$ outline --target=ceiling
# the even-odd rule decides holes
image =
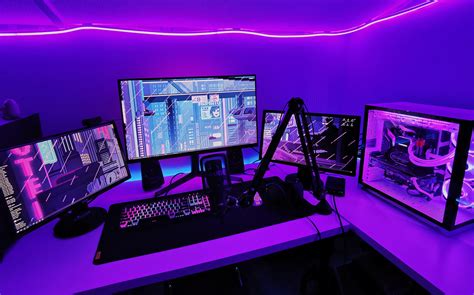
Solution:
[[[234,29],[256,30],[267,32],[312,32],[344,30],[373,20],[389,16],[404,10],[433,0],[269,0],[236,0],[232,1],[210,0],[85,0],[0,0],[0,32],[40,30],[46,28],[65,28],[88,25],[92,25],[149,30],[174,31],[196,31]]]

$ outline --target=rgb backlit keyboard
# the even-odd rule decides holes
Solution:
[[[195,191],[193,192],[183,193],[171,196],[147,200],[146,203],[142,201],[124,206],[121,212],[120,224],[120,228],[126,228],[156,223],[164,219],[176,219],[205,213],[211,211],[209,196],[202,191]]]

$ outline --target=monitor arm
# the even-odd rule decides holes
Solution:
[[[313,146],[306,115],[304,101],[300,98],[292,98],[288,104],[288,108],[284,114],[276,131],[272,138],[267,150],[260,163],[257,169],[250,186],[244,194],[239,202],[240,206],[244,207],[252,205],[253,201],[258,189],[262,184],[265,173],[277,149],[283,135],[293,115],[294,116],[306,164],[310,168],[311,176],[311,187],[312,193],[320,202],[315,207],[315,212],[325,215],[331,214],[332,209],[326,199],[316,160],[315,152]]]

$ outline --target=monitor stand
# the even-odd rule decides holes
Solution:
[[[77,205],[71,210],[61,217],[59,221],[54,228],[54,235],[58,238],[65,239],[79,236],[89,232],[95,229],[105,222],[107,214],[107,212],[104,208],[96,207],[89,207],[87,203],[82,203]]]
[[[293,183],[300,182],[303,187],[303,190],[311,191],[311,182],[310,175],[311,171],[307,171],[307,166],[302,167],[298,167],[298,173],[288,174],[285,180],[288,183]],[[318,202],[318,204],[312,207],[311,212],[323,215],[328,215],[332,213],[332,208],[327,200],[324,198]],[[319,184],[324,187],[323,183]]]
[[[166,194],[170,191],[192,179],[201,175],[199,167],[199,155],[197,154],[193,154],[195,155],[191,155],[191,172],[163,188],[155,192],[155,196],[158,197]]]
[[[302,183],[304,190],[311,190],[311,168],[307,166],[298,166],[298,170],[297,173],[293,173],[288,175],[287,177],[291,179],[296,179],[296,178]]]

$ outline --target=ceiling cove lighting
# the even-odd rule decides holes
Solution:
[[[307,33],[284,34],[272,33],[267,33],[256,31],[240,29],[219,29],[210,31],[192,32],[175,32],[153,31],[112,27],[89,25],[83,25],[75,27],[62,29],[41,31],[21,32],[0,32],[0,37],[16,37],[39,36],[58,35],[72,33],[80,31],[102,31],[118,33],[172,37],[193,37],[219,35],[230,35],[234,34],[249,35],[267,38],[304,38],[327,37],[331,37],[347,35],[363,30],[374,25],[412,13],[432,5],[438,2],[438,0],[428,0],[422,3],[400,11],[388,16],[376,19],[372,19],[366,22],[350,28],[342,30]]]

